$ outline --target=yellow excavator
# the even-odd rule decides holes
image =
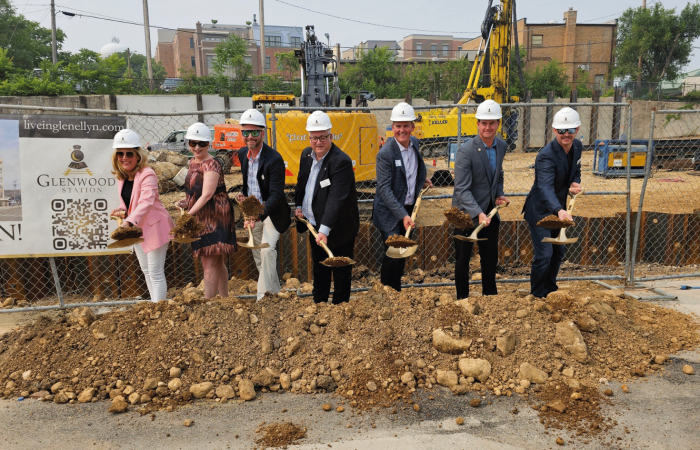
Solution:
[[[518,97],[511,97],[509,93],[510,74],[511,30],[512,32],[514,0],[501,0],[499,6],[492,6],[493,0],[489,0],[486,16],[481,28],[482,37],[472,68],[468,84],[458,104],[478,104],[490,98],[500,104],[518,102]],[[418,115],[414,136],[421,140],[421,153],[427,158],[445,150],[449,140],[457,138],[459,117],[457,106],[450,109],[438,108],[422,111]],[[503,138],[512,145],[515,141],[517,131],[517,113],[505,108],[501,131]],[[475,136],[477,133],[475,115],[462,112],[461,119],[461,137]],[[392,137],[393,133],[387,131],[387,138]]]

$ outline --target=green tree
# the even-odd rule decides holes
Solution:
[[[346,69],[341,78],[341,90],[348,92],[358,90],[366,90],[374,92],[377,98],[394,97],[395,86],[399,83],[400,77],[400,70],[394,63],[394,54],[386,47],[377,47],[368,52],[361,52],[356,64]]]
[[[616,59],[613,74],[617,77],[627,77],[636,78],[640,72],[638,65],[639,58],[642,57],[641,77],[643,81],[656,82],[663,80],[675,80],[679,75],[683,67],[689,63],[693,47],[693,41],[700,36],[700,3],[688,4],[678,15],[675,8],[665,9],[660,1],[647,9],[639,8],[626,10],[621,16],[618,23],[618,42],[616,48]]]
[[[31,70],[40,66],[40,62],[44,60],[51,60],[52,55],[51,44],[51,30],[40,26],[38,22],[28,20],[23,15],[18,15],[9,0],[0,0],[0,47],[7,50],[7,56],[13,61],[13,65],[18,69]],[[57,46],[59,50],[65,38],[63,30],[57,29]]]
[[[14,75],[9,79],[5,80],[0,83],[0,95],[7,96],[48,96],[71,95],[76,93],[74,85],[63,77],[60,69],[61,63],[54,65],[49,61],[43,61],[38,64],[42,70],[40,76],[35,76],[30,72],[26,72]]]
[[[570,93],[570,87],[568,83],[569,80],[564,69],[557,60],[552,60],[544,66],[538,67],[534,72],[526,71],[524,75],[525,81],[528,89],[532,91],[532,98],[545,98],[548,91],[554,91],[556,97],[568,97]]]
[[[281,52],[275,53],[278,69],[282,74],[285,80],[290,82],[294,80],[300,72],[300,65],[299,61],[295,55],[293,50],[289,52]]]
[[[0,80],[4,80],[8,78],[18,72],[17,68],[15,67],[11,57],[8,56],[8,50],[0,48]]]
[[[215,79],[209,86],[215,85],[224,90],[218,93],[233,96],[249,95],[250,91],[250,86],[249,79],[252,73],[252,67],[249,63],[245,62],[245,56],[247,52],[247,48],[245,40],[231,33],[228,38],[215,47],[216,57],[213,64],[214,71],[218,77],[228,77],[229,83],[222,83],[222,80]]]

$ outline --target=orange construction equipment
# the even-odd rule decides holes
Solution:
[[[237,123],[226,123],[222,124],[218,124],[214,126],[214,140],[212,143],[212,147],[218,152],[226,152],[230,157],[232,165],[240,167],[240,162],[238,158],[237,150],[246,146],[241,131],[241,126]]]

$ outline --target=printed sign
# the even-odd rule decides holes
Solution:
[[[62,256],[115,253],[107,250],[110,232],[116,228],[116,222],[109,220],[109,212],[119,206],[117,181],[112,172],[112,140],[115,134],[127,126],[124,118],[45,115],[0,115],[0,257],[37,256]]]

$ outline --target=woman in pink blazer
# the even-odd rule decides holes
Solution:
[[[164,267],[167,249],[170,238],[169,232],[174,226],[174,222],[161,203],[158,193],[158,180],[155,172],[147,163],[149,154],[141,145],[139,135],[132,130],[124,129],[117,133],[114,139],[113,148],[116,149],[112,157],[113,173],[117,178],[120,201],[120,207],[111,213],[123,218],[122,227],[139,226],[143,231],[144,242],[134,247],[140,265],[146,279],[151,301],[155,302],[166,299],[167,289]]]

